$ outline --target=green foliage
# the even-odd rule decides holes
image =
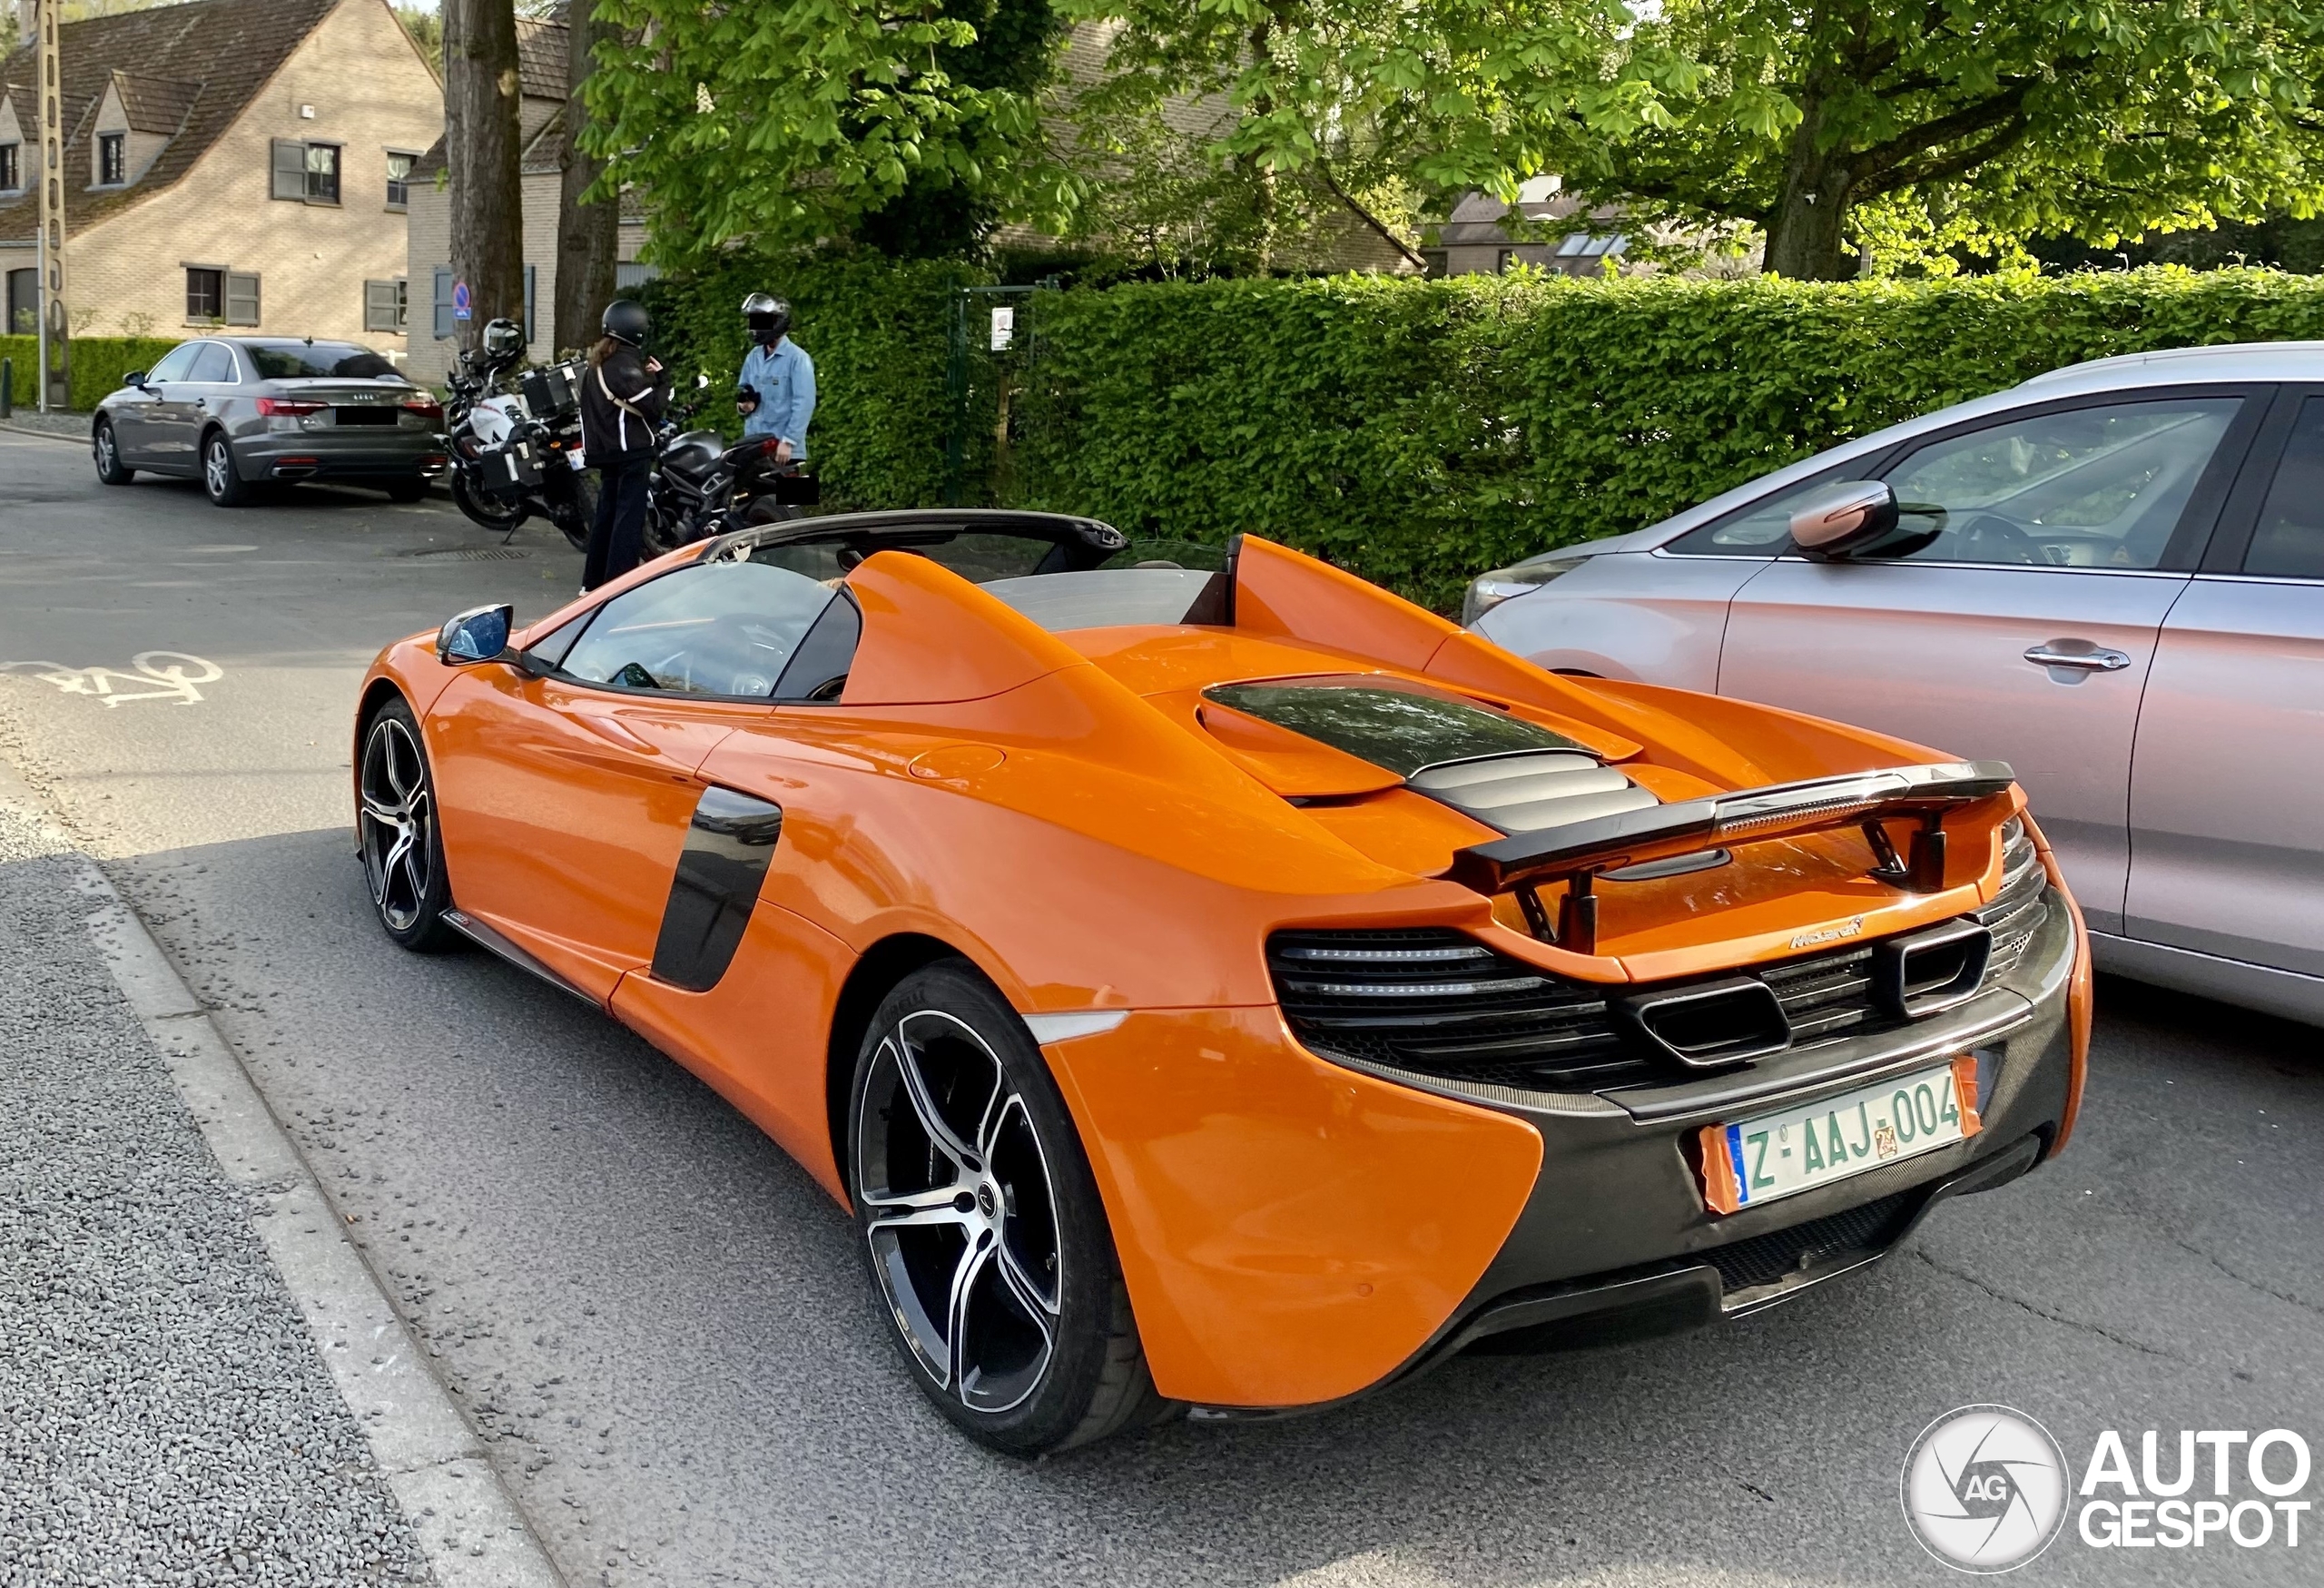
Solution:
[[[585,142],[607,163],[601,186],[631,186],[646,201],[655,248],[665,262],[702,262],[737,240],[779,248],[855,236],[866,221],[905,195],[956,192],[999,213],[1048,214],[1070,202],[1062,173],[1043,150],[1037,104],[1059,37],[1045,6],[963,0],[964,8],[778,0],[745,6],[703,6],[687,0],[599,0],[596,15],[616,28],[583,90],[591,120]],[[978,23],[996,30],[996,45],[982,45]],[[1019,55],[996,55],[999,44],[1013,44]]]
[[[830,506],[872,508],[933,505],[942,501],[950,314],[956,288],[988,279],[958,261],[890,262],[874,257],[787,256],[729,253],[702,270],[651,282],[637,294],[654,316],[651,349],[674,370],[680,402],[693,402],[696,373],[709,376],[696,422],[739,436],[740,422],[730,400],[749,340],[738,305],[753,291],[778,293],[793,302],[796,340],[815,360],[819,399],[810,434],[810,455]]]
[[[1692,281],[1666,277],[1580,282],[1527,273],[1435,281],[1375,279],[1139,284],[1063,295],[1042,305],[1041,361],[1026,399],[1015,472],[1024,503],[1094,514],[1133,531],[1210,541],[1249,531],[1301,547],[1443,610],[1473,573],[1580,540],[1629,531],[1845,439],[2086,359],[2147,349],[2230,340],[2324,338],[2324,282],[2264,271],[2151,271],[1906,282]]]
[[[122,384],[121,376],[127,371],[149,369],[184,338],[119,338],[75,337],[70,341],[71,409],[86,412]],[[20,409],[31,409],[37,403],[37,340],[35,336],[0,336],[0,357],[14,360],[13,402]]]

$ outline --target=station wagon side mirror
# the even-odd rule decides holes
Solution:
[[[141,370],[128,371],[122,377],[123,384],[126,387],[143,390],[148,390],[147,381],[147,371]]]
[[[1900,509],[1893,491],[1885,481],[1838,481],[1815,493],[1792,513],[1788,526],[1794,546],[1811,557],[1827,559],[1845,558],[1854,551],[1883,540],[1896,531]]]
[[[513,606],[503,604],[475,608],[451,617],[440,629],[436,651],[439,661],[448,666],[460,666],[497,659],[506,652],[513,619]]]

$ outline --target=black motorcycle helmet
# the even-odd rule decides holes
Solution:
[[[743,301],[742,310],[754,341],[772,348],[789,330],[792,321],[791,307],[787,301],[765,293],[753,293]]]
[[[650,330],[650,317],[643,305],[633,300],[623,299],[612,301],[604,311],[601,321],[601,334],[635,347],[641,346]]]
[[[524,350],[526,340],[522,327],[515,321],[506,318],[496,318],[486,324],[481,334],[481,350],[487,359],[497,361],[520,354]]]

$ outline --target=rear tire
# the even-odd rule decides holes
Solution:
[[[92,448],[97,478],[107,486],[123,486],[133,481],[135,470],[123,463],[114,429],[109,419],[100,419],[93,429]]]
[[[236,508],[248,504],[253,497],[252,488],[241,479],[235,463],[230,441],[222,430],[212,429],[202,438],[201,452],[202,483],[206,495],[214,505],[223,508]]]
[[[432,774],[415,715],[407,703],[396,697],[380,707],[364,726],[357,781],[359,849],[378,919],[389,936],[404,949],[425,954],[457,948],[461,939],[442,918],[452,903],[438,822]]]
[[[882,1001],[860,1050],[849,1099],[849,1176],[860,1233],[891,1333],[915,1383],[941,1413],[981,1445],[1029,1458],[1091,1442],[1167,1414],[1148,1372],[1102,1204],[1078,1134],[1039,1050],[1014,1010],[965,962],[943,961],[911,974]]]

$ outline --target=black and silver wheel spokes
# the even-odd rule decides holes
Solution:
[[[212,496],[222,498],[228,489],[232,464],[228,448],[222,439],[212,443],[204,458],[205,485]]]
[[[857,1193],[884,1295],[920,1365],[938,1385],[974,1410],[998,1414],[1022,1403],[1038,1386],[1053,1354],[1062,1276],[1058,1220],[1046,1159],[1024,1102],[990,1048],[968,1025],[940,1011],[924,1011],[906,1016],[886,1034],[867,1071],[855,1153]]]
[[[374,902],[386,923],[395,932],[408,931],[418,922],[424,908],[433,858],[431,814],[419,749],[407,725],[393,715],[379,718],[367,739],[359,783],[361,852]]]

